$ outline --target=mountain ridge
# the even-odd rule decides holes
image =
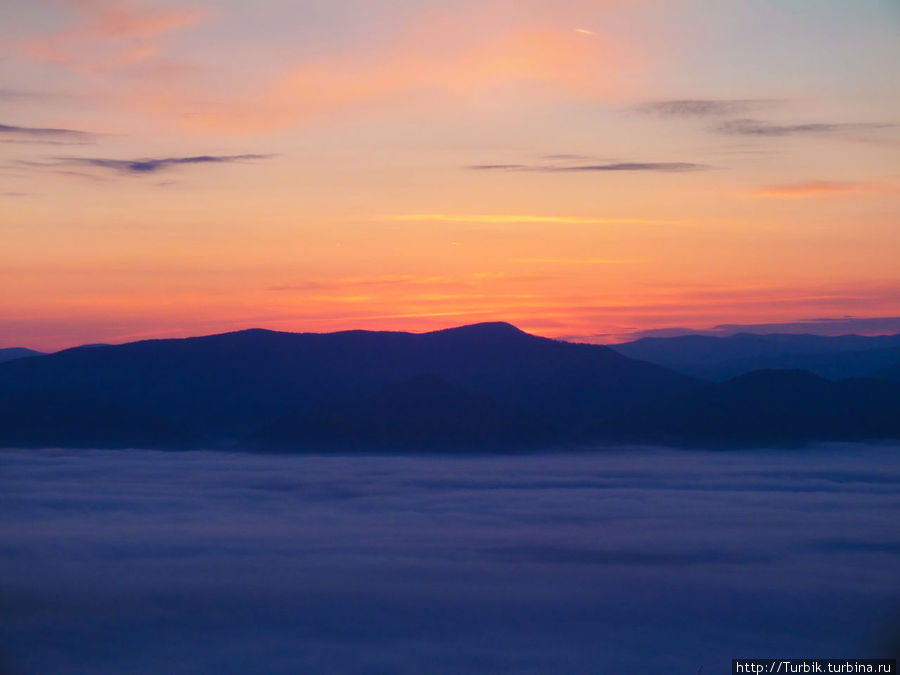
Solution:
[[[598,418],[661,393],[680,391],[695,385],[693,379],[650,364],[632,360],[602,346],[573,344],[527,334],[507,323],[493,322],[425,333],[346,331],[324,334],[279,332],[256,329],[189,338],[139,341],[122,345],[66,350],[32,360],[14,361],[0,366],[0,396],[31,390],[53,391],[62,383],[80,396],[103,400],[192,429],[191,442],[216,444],[240,441],[285,415],[298,414],[339,401],[359,399],[416,375],[429,374],[507,405],[545,416],[560,427],[579,428]]]
[[[568,342],[532,335],[504,322],[490,322],[423,333],[354,330],[329,333],[298,333],[253,329],[186,338],[168,338],[69,350],[0,364],[0,446],[69,445],[75,447],[243,447],[303,450],[383,448],[494,447],[629,442],[722,444],[727,445],[900,437],[900,382],[868,378],[834,380],[803,369],[760,369],[721,381],[704,380],[624,355],[609,347]]]
[[[893,363],[900,362],[900,335],[864,336],[851,334],[839,336],[822,336],[810,334],[765,334],[740,333],[729,336],[690,335],[664,338],[651,337],[609,346],[616,351],[629,357],[641,359],[701,378],[722,381],[747,372],[764,369],[804,369],[832,379],[873,376]]]

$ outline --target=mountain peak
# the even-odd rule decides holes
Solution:
[[[244,335],[248,336],[259,335],[268,335],[280,333],[280,332],[269,329],[253,327],[220,334],[218,335]]]
[[[432,332],[432,334],[450,334],[461,335],[465,334],[488,337],[501,337],[506,336],[529,335],[512,324],[505,322],[483,322],[481,323],[471,324]]]

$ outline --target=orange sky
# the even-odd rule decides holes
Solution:
[[[900,13],[890,1],[650,0],[401,0],[386,4],[356,0],[169,2],[145,0],[43,0],[33,3],[5,3],[0,14],[0,345],[56,349],[81,343],[202,334],[255,326],[298,331],[325,331],[351,328],[425,330],[484,320],[506,320],[539,334],[605,342],[655,328],[791,322],[832,317],[900,316],[900,89]]]

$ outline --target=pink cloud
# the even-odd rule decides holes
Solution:
[[[246,100],[219,101],[211,105],[198,100],[196,112],[184,121],[192,129],[223,131],[255,131],[284,127],[316,116],[364,106],[388,105],[402,100],[405,104],[431,101],[466,100],[504,88],[514,88],[528,95],[541,96],[552,93],[584,98],[601,98],[622,85],[623,56],[612,43],[566,29],[517,27],[461,44],[446,44],[426,26],[412,36],[409,42],[378,53],[352,54],[296,65]]]
[[[391,34],[371,43],[335,44],[328,53],[315,58],[286,55],[284,69],[266,79],[234,76],[223,90],[221,77],[204,81],[185,72],[156,73],[108,94],[120,104],[194,132],[237,133],[276,130],[305,123],[311,119],[366,108],[466,102],[501,93],[529,97],[565,96],[582,100],[594,100],[620,94],[632,86],[630,77],[642,62],[622,39],[596,31],[577,30],[586,17],[596,16],[598,9],[619,4],[619,0],[585,3],[578,0],[561,0],[549,11],[546,3],[487,0],[435,8],[427,5],[402,17]],[[172,30],[196,19],[195,12],[148,21],[147,26]]]
[[[643,64],[626,39],[603,32],[599,13],[629,3],[625,0],[559,0],[551,6],[542,0],[502,0],[460,1],[437,7],[426,3],[399,16],[392,30],[367,42],[338,43],[316,58],[286,53],[281,71],[267,75],[244,68],[229,52],[216,63],[205,63],[202,55],[173,59],[169,49],[172,34],[196,24],[206,15],[201,9],[152,6],[149,0],[58,0],[72,12],[71,23],[62,30],[17,43],[17,52],[29,59],[67,69],[93,79],[91,95],[107,109],[124,109],[192,132],[239,133],[275,130],[299,125],[317,117],[395,105],[442,105],[476,100],[480,97],[513,94],[523,100],[561,96],[581,100],[598,100],[629,91],[635,69]]]
[[[132,0],[64,0],[64,4],[73,10],[77,18],[74,25],[59,31],[20,43],[19,50],[21,54],[36,60],[88,74],[111,72],[150,61],[159,56],[165,36],[169,33],[189,26],[199,21],[204,15],[203,11],[192,9],[167,9],[150,7]]]

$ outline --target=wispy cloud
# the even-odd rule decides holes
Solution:
[[[588,155],[565,153],[559,153],[555,154],[548,154],[543,156],[542,159],[554,161],[578,161],[585,162],[589,161],[594,162],[599,160],[595,157],[592,157]]]
[[[460,288],[482,288],[485,283],[508,285],[523,281],[544,280],[550,278],[546,275],[524,274],[507,274],[503,272],[490,271],[453,275],[396,274],[369,276],[344,277],[328,280],[305,280],[266,287],[266,291],[316,293],[333,300],[336,295],[346,295],[349,290],[355,293],[377,290],[380,294],[389,293],[403,294],[410,299],[423,288],[427,288],[426,292],[443,291],[447,293],[459,292]]]
[[[160,8],[143,6],[139,3],[120,0],[62,0],[79,16],[74,24],[56,32],[18,44],[21,53],[35,60],[85,73],[108,72],[146,62],[158,56],[164,36],[168,33],[194,24],[205,15],[202,11],[191,9]]]
[[[1,87],[0,88],[0,101],[23,101],[47,98],[51,95],[48,94],[34,91]]]
[[[846,196],[870,194],[897,194],[900,190],[897,186],[893,186],[878,182],[857,182],[816,180],[801,182],[766,185],[751,191],[750,196],[756,198],[797,199],[836,196]]]
[[[554,172],[603,172],[636,171],[675,172],[702,170],[710,168],[708,165],[686,162],[620,162],[622,163],[598,164],[557,167],[549,167],[540,170]]]
[[[681,221],[654,219],[632,218],[597,218],[539,215],[513,214],[448,214],[431,213],[427,214],[403,214],[387,216],[386,219],[398,222],[435,222],[458,223],[505,224],[537,224],[608,225],[631,224],[668,225],[677,224]]]
[[[522,164],[480,164],[476,165],[471,165],[466,168],[473,170],[486,170],[509,171],[515,171],[528,170],[532,167]]]
[[[656,172],[682,172],[704,170],[712,168],[708,165],[690,162],[618,162],[614,163],[565,165],[502,164],[484,164],[470,165],[467,169],[481,171],[513,171],[559,173],[621,172],[639,172],[643,171]]]
[[[403,27],[398,38],[363,50],[341,48],[323,57],[305,58],[288,65],[285,71],[246,95],[228,98],[204,96],[203,92],[183,91],[178,93],[147,91],[135,98],[134,104],[165,117],[177,112],[179,122],[195,130],[240,132],[281,128],[363,107],[427,105],[481,100],[499,88],[514,90],[528,97],[563,96],[580,100],[599,100],[624,87],[624,74],[635,67],[634,49],[613,35],[596,36],[573,32],[562,17],[581,14],[581,0],[564,0],[553,4],[553,11],[523,11],[506,0],[485,0],[477,3],[436,3],[405,13],[398,21]],[[479,30],[470,29],[477,22]]]
[[[743,118],[724,121],[715,130],[724,134],[769,137],[779,137],[795,135],[810,135],[882,129],[891,128],[896,125],[889,123],[808,123],[787,125],[771,123],[754,119]]]
[[[529,264],[564,265],[608,265],[631,264],[639,264],[647,261],[640,259],[625,259],[603,258],[574,258],[552,257],[534,257],[532,258],[519,258],[514,261],[518,263]]]
[[[79,130],[60,128],[47,128],[0,124],[0,140],[7,142],[46,143],[54,144],[67,143],[84,143],[94,140],[97,135],[92,133]]]
[[[219,78],[206,78],[216,69],[207,61],[194,60],[186,49],[173,49],[175,39],[211,14],[189,3],[159,3],[148,0],[55,0],[67,10],[58,30],[17,41],[13,46],[20,57],[66,69],[88,78],[92,98],[102,98],[107,105],[165,120],[192,131],[241,133],[286,128],[361,108],[455,103],[478,100],[500,88],[513,88],[528,97],[559,97],[596,101],[630,86],[628,75],[643,62],[634,45],[616,35],[573,30],[586,11],[584,0],[558,0],[551,4],[530,1],[521,6],[508,0],[437,3],[401,3],[383,12],[392,17],[390,39],[378,39],[381,30],[366,26],[367,39],[347,43],[338,36],[327,49],[290,49],[279,61],[280,72],[226,65],[222,79],[228,90],[219,86]],[[347,9],[345,21],[353,27],[368,15]],[[599,0],[590,7],[617,3],[621,0]]]
[[[682,99],[678,100],[669,100],[655,101],[639,104],[634,109],[640,112],[670,117],[706,117],[736,115],[775,104],[776,101],[768,99]]]
[[[78,165],[110,170],[118,173],[132,175],[140,175],[153,174],[179,166],[229,163],[268,159],[274,156],[270,154],[243,154],[239,155],[205,155],[182,157],[127,159],[113,159],[82,157],[59,157],[54,160],[60,164]]]

